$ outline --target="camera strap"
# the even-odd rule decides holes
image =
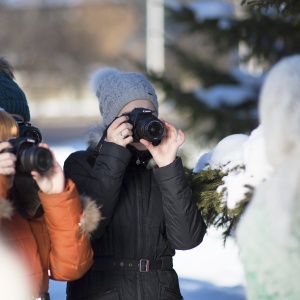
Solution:
[[[87,159],[88,163],[92,166],[94,166],[95,162],[97,158],[100,153],[102,146],[107,135],[107,132],[108,126],[103,132],[102,136],[96,147],[95,147],[91,153],[88,157]]]
[[[13,200],[17,210],[23,218],[29,219],[33,219],[41,217],[44,213],[43,208],[38,195],[38,187],[36,183],[31,176],[27,176],[21,175],[17,173],[14,180],[14,185],[11,191]]]

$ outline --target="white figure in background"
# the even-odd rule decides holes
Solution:
[[[274,66],[267,75],[261,91],[259,102],[259,116],[265,142],[266,152],[268,160],[275,170],[267,179],[259,185],[255,191],[252,199],[238,225],[236,233],[242,262],[244,266],[246,278],[247,299],[252,300],[262,299],[279,300],[299,300],[300,295],[300,163],[300,54],[283,59]]]
[[[1,264],[0,273],[0,299],[11,300],[21,300],[30,299],[29,295],[32,293],[31,286],[25,271],[25,267],[23,263],[20,259],[7,245],[2,239],[0,234],[0,266]]]
[[[265,148],[265,142],[262,135],[262,129],[260,125],[257,128],[253,130],[249,136],[244,134],[234,134],[226,137],[219,142],[213,150],[201,156],[198,161],[194,169],[194,174],[208,169],[219,170],[225,175],[222,179],[224,183],[218,187],[216,191],[219,193],[222,198],[222,203],[225,203],[228,209],[231,210],[235,208],[239,202],[243,200],[249,192],[257,186],[264,180],[269,177],[273,170],[273,169],[266,157]],[[225,188],[226,192],[222,193]]]

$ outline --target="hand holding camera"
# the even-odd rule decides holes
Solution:
[[[136,143],[140,142],[141,139],[145,139],[151,143],[155,146],[159,144],[164,134],[164,123],[154,116],[152,111],[148,109],[142,108],[134,108],[130,113],[126,113],[116,118],[112,124],[108,127],[107,137],[108,141],[113,142],[120,145],[125,147],[128,144],[133,142]]]
[[[164,123],[154,116],[152,110],[143,108],[135,108],[129,113],[122,114],[125,116],[128,116],[128,122],[133,125],[133,142],[139,142],[141,138],[147,140],[155,146],[159,144],[164,134]]]
[[[52,151],[49,148],[47,144],[40,143],[37,147],[32,140],[24,138],[15,138],[17,139],[12,139],[8,142],[0,142],[0,174],[13,177],[17,173],[24,175],[31,175],[36,182],[42,192],[49,194],[61,193],[65,187],[65,180],[62,168],[60,166],[57,162]]]
[[[62,169],[57,162],[52,151],[49,148],[47,144],[41,143],[42,139],[42,135],[38,128],[35,127],[28,123],[23,122],[16,118],[19,127],[20,137],[11,139],[7,142],[0,143],[0,174],[13,177],[16,173],[19,176],[26,176],[23,178],[30,176],[35,180],[41,191],[47,194],[52,194],[61,193],[65,187],[65,178]]]
[[[110,142],[117,144],[121,146],[126,147],[128,144],[133,142],[133,134],[132,130],[133,128],[132,124],[131,124],[127,122],[129,118],[126,116],[122,116],[117,118],[116,118],[108,128],[107,133],[107,141]]]
[[[10,139],[9,142],[12,146],[11,148],[7,148],[2,151],[7,152],[13,153],[16,157],[16,171],[21,174],[30,174],[34,170],[40,173],[46,172],[52,165],[52,155],[49,150],[42,147],[36,145],[36,141],[25,137]]]
[[[31,171],[31,175],[38,185],[41,191],[46,194],[57,194],[63,192],[65,188],[65,179],[63,171],[61,167],[56,160],[53,152],[49,147],[47,144],[41,143],[39,145],[40,148],[48,151],[51,155],[51,161],[52,163],[50,168],[46,171],[42,173],[39,172],[35,170]]]
[[[7,152],[6,151],[7,149],[11,149],[12,147],[10,143],[8,142],[1,142],[0,145],[0,174],[2,175],[9,176],[13,176],[15,173],[15,169],[16,157],[13,153]]]
[[[177,131],[174,126],[164,121],[159,120],[158,118],[154,116],[151,110],[143,108],[134,108],[130,113],[126,113],[115,119],[109,127],[107,133],[107,139],[109,142],[113,142],[124,147],[130,143],[138,142],[144,145],[149,150],[158,166],[161,167],[165,166],[173,162],[176,158],[177,152],[180,146],[185,142],[185,134],[180,130]]]
[[[163,167],[173,162],[176,158],[177,152],[180,146],[184,143],[185,139],[185,135],[181,130],[177,130],[174,126],[164,121],[165,129],[165,133],[159,145],[155,146],[145,139],[141,139],[140,141],[150,152],[156,163],[159,167]]]
[[[52,156],[51,152],[47,149],[37,146],[42,140],[42,135],[40,131],[37,127],[32,126],[29,122],[24,122],[15,116],[14,118],[18,125],[19,129],[19,136],[21,137],[11,139],[8,141],[12,147],[8,147],[0,149],[0,153],[3,152],[10,152],[16,156],[16,171],[20,174],[30,174],[33,170],[37,171],[41,173],[46,172],[52,165]]]

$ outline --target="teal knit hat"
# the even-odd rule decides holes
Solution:
[[[4,59],[0,56],[0,106],[6,111],[11,114],[17,114],[23,116],[25,122],[30,121],[30,113],[26,97],[22,90],[14,80],[13,70],[9,63]]]

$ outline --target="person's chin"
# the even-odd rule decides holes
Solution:
[[[147,148],[142,143],[138,142],[134,142],[129,144],[131,145],[137,149],[140,150],[147,150]]]

